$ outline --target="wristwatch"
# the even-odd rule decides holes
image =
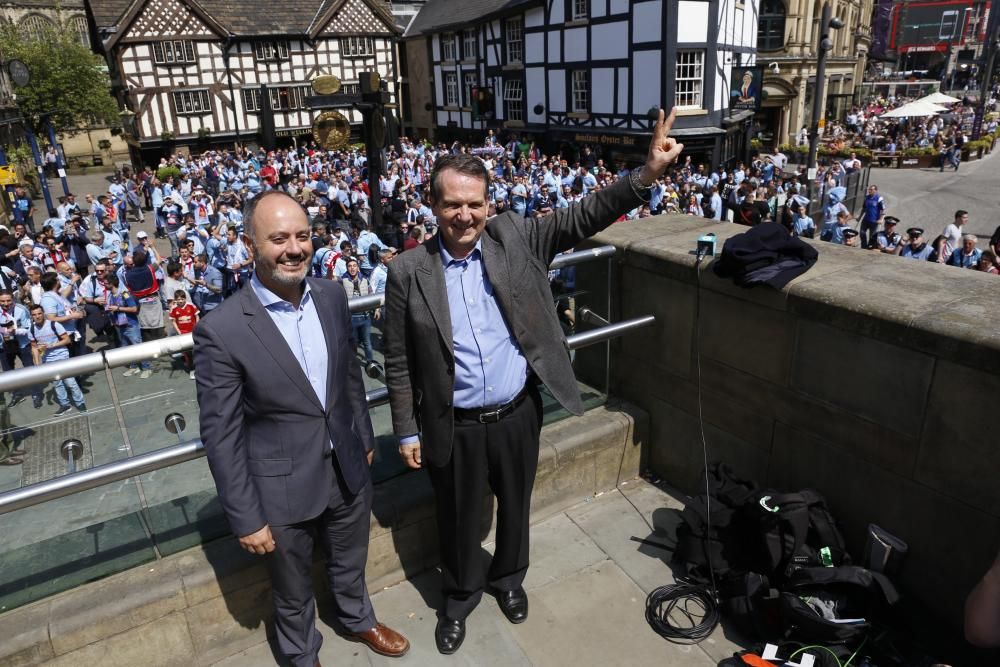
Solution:
[[[652,185],[646,186],[641,182],[640,175],[641,169],[633,169],[628,176],[629,183],[635,195],[645,202],[650,201],[652,192]]]

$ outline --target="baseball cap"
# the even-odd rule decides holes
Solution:
[[[140,239],[144,238],[148,238],[148,234],[144,231],[139,231],[136,236]]]

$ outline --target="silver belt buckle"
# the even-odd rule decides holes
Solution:
[[[488,412],[482,413],[478,416],[478,421],[482,424],[495,423],[500,420],[503,409],[501,408],[496,410]]]

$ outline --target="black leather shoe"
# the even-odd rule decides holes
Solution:
[[[441,616],[438,620],[435,632],[435,639],[437,647],[440,653],[447,655],[455,653],[459,649],[465,638],[465,621],[451,619],[445,616]]]
[[[499,605],[500,609],[508,620],[515,625],[524,622],[528,615],[528,601],[526,593],[522,586],[516,589],[511,591],[501,591],[496,594],[496,598]]]

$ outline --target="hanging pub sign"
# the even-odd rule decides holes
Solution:
[[[733,68],[730,96],[730,110],[758,110],[761,106],[763,83],[763,68],[758,66]]]

